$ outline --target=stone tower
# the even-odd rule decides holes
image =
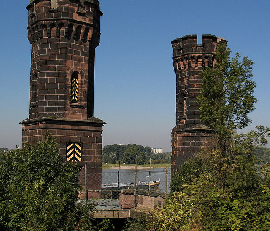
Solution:
[[[200,74],[203,67],[214,67],[215,63],[215,55],[218,42],[226,42],[226,40],[217,37],[213,35],[206,35],[202,35],[202,44],[197,44],[197,35],[189,35],[176,39],[172,41],[173,53],[173,63],[176,76],[176,125],[172,131],[172,171],[175,172],[180,165],[185,161],[203,148],[206,148],[211,146],[213,135],[212,131],[202,124],[200,120],[200,115],[199,106],[196,99],[200,91],[202,84],[202,80]]]
[[[74,161],[84,166],[80,176],[80,180],[83,186],[90,190],[97,190],[101,188],[101,178],[102,168],[101,164],[102,150],[102,129],[104,122],[99,119],[94,117],[94,70],[95,48],[99,45],[100,31],[100,18],[103,14],[100,10],[98,0],[31,0],[27,8],[29,12],[28,27],[28,39],[32,45],[30,83],[30,101],[29,118],[21,122],[22,126],[22,141],[32,143],[36,141],[43,140],[48,130],[59,144],[59,148],[62,154],[67,161]]]

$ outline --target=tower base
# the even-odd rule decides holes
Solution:
[[[214,143],[214,135],[211,130],[210,130],[206,128],[201,128],[181,129],[177,126],[172,129],[172,149],[171,166],[172,174],[175,174],[180,166],[181,165],[190,158],[194,156],[197,153],[203,150],[207,150],[212,148]]]
[[[84,190],[87,189],[89,198],[98,198],[100,193],[102,182],[102,128],[105,123],[102,120],[92,117],[87,120],[70,120],[59,118],[60,119],[51,118],[27,119],[21,122],[22,126],[22,141],[33,144],[38,141],[43,141],[48,133],[54,137],[59,146],[59,150],[65,161],[71,161],[76,162],[80,165],[83,166],[79,176],[79,180]]]

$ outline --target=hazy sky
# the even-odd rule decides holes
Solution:
[[[123,144],[134,143],[154,147],[159,147],[166,151],[170,151],[170,136],[171,130],[175,125],[175,75],[173,70],[171,40],[190,34],[198,34],[200,44],[202,34],[213,34],[228,40],[228,44],[233,53],[240,52],[254,61],[254,79],[257,83],[256,96],[259,101],[256,105],[256,110],[251,115],[253,122],[252,126],[259,125],[270,126],[270,99],[269,95],[270,81],[269,71],[270,57],[270,0],[132,0],[100,0],[100,6],[103,14],[101,21],[101,42],[96,51],[95,80],[95,116],[108,123],[104,126],[103,139],[103,144]],[[26,7],[31,0],[1,0],[0,27],[0,65],[1,69],[0,102],[1,109],[0,120],[0,147],[15,148],[16,144],[21,145],[21,126],[19,122],[28,117],[30,59],[31,47],[27,39],[27,12]]]

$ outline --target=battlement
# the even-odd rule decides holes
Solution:
[[[29,12],[35,15],[37,6],[40,5],[44,8],[42,8],[42,13],[46,13],[44,15],[45,17],[47,12],[51,13],[64,12],[68,13],[68,11],[66,11],[68,6],[77,7],[77,9],[76,13],[83,16],[88,17],[89,17],[89,10],[91,13],[94,7],[101,17],[102,13],[100,10],[99,4],[99,0],[60,0],[62,1],[56,0],[30,0],[30,4],[26,7]]]
[[[199,107],[196,99],[200,91],[201,86],[202,82],[200,74],[203,68],[207,68],[208,67],[213,68],[216,62],[215,55],[218,43],[222,42],[226,42],[226,40],[219,38],[214,35],[208,34],[202,34],[202,44],[198,44],[197,35],[187,35],[181,38],[178,38],[172,41],[173,53],[173,63],[175,72],[177,76],[177,92],[176,96],[177,102],[176,109],[177,107],[177,118],[176,124],[182,129],[188,129],[196,127],[201,126]]]
[[[188,54],[194,54],[211,53],[216,52],[217,44],[220,42],[227,42],[227,41],[214,35],[208,34],[203,34],[202,37],[202,44],[198,44],[197,41],[197,36],[198,35],[195,34],[191,35],[187,35],[181,38],[177,38],[171,42],[173,49],[173,58]]]
[[[72,39],[79,40],[85,43],[91,39],[92,43],[95,44],[95,48],[99,44],[100,28],[95,28],[95,26],[100,25],[100,18],[103,14],[100,10],[98,0],[88,0],[84,1],[74,0],[31,0],[27,8],[29,12],[28,23],[28,36],[30,43],[36,42],[38,40],[44,38],[59,38],[63,37],[68,39]]]
[[[90,3],[95,4],[99,6],[99,1],[97,0],[70,0],[73,2],[77,2],[83,5],[86,4]],[[30,5],[38,2],[45,1],[49,1],[47,0],[30,0]],[[54,2],[52,1],[58,2],[58,0],[48,0],[52,2]]]

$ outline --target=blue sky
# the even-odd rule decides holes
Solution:
[[[259,125],[270,126],[270,100],[269,93],[270,79],[268,67],[270,62],[270,16],[270,0],[264,0],[169,0],[100,0],[100,7],[104,14],[101,20],[101,42],[96,51],[95,80],[95,115],[108,123],[104,126],[103,139],[104,145],[116,143],[120,144],[134,143],[154,147],[159,147],[166,151],[170,151],[170,133],[175,124],[175,76],[172,63],[172,50],[170,42],[174,39],[189,34],[198,34],[200,43],[202,34],[213,34],[228,40],[228,45],[233,53],[239,52],[253,60],[255,64],[253,73],[257,86],[255,94],[259,101],[256,105],[256,110],[250,114],[253,122],[250,128]],[[31,47],[27,39],[27,12],[25,8],[31,0],[13,0],[1,2],[0,26],[0,65],[1,69],[0,102],[1,109],[0,120],[0,147],[15,148],[16,144],[21,145],[21,126],[19,122],[28,117],[30,57]]]

